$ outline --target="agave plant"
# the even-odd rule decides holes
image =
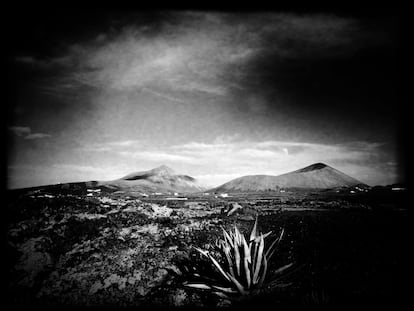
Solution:
[[[208,258],[223,278],[215,283],[225,284],[223,287],[216,284],[194,283],[188,283],[183,285],[198,289],[211,290],[215,294],[223,298],[228,299],[235,296],[246,295],[255,293],[263,287],[267,275],[269,262],[284,234],[284,230],[282,230],[278,238],[275,239],[267,249],[265,249],[265,238],[269,236],[272,232],[258,234],[257,227],[257,217],[248,240],[244,235],[240,233],[239,229],[235,226],[233,231],[227,232],[223,227],[223,238],[216,241],[216,245],[222,258],[221,263],[208,251],[194,247],[202,256]],[[273,275],[278,275],[291,266],[293,264],[288,264],[276,270]]]

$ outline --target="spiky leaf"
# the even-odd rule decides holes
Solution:
[[[268,260],[273,256],[274,252],[279,244],[282,238],[284,233],[284,229],[282,229],[281,234],[280,233],[279,238],[275,239],[267,250],[265,256],[266,256]]]
[[[213,294],[214,294],[220,297],[221,298],[223,298],[227,300],[231,299],[227,296],[227,295],[222,292],[213,292]]]
[[[283,272],[287,269],[291,267],[293,264],[294,263],[289,263],[291,264],[288,264],[284,266],[280,267],[280,268],[273,272],[274,275],[279,274]]]
[[[228,275],[231,280],[234,284],[238,290],[242,295],[246,295],[247,293],[247,292],[243,287],[238,280],[230,275]]]
[[[214,285],[211,287],[222,292],[233,294],[238,292],[233,289],[229,287],[229,288],[222,287],[218,286],[214,286]]]
[[[240,255],[239,250],[237,245],[235,245],[234,250],[234,254],[236,267],[237,275],[241,276],[240,275]]]
[[[230,281],[229,277],[228,276],[224,271],[218,262],[209,254],[208,255],[208,256],[215,266],[224,277],[229,281]]]
[[[257,285],[259,273],[262,262],[263,255],[264,245],[263,235],[260,236],[260,241],[258,251],[257,258],[254,275],[253,279],[253,283]]]
[[[267,271],[267,260],[265,255],[263,258],[263,270],[261,276],[259,280],[258,286],[259,288],[262,287]]]
[[[198,251],[201,255],[208,257],[208,251],[200,249],[201,248],[193,247],[194,249]]]
[[[209,290],[211,289],[211,287],[205,284],[199,283],[190,283],[188,284],[184,284],[184,286],[190,287],[198,289],[202,289]]]
[[[255,240],[255,239],[257,236],[257,223],[258,217],[256,216],[255,222],[251,232],[249,241],[251,241]]]

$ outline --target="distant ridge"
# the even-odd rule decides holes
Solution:
[[[135,172],[127,175],[119,179],[124,180],[136,180],[143,179],[147,178],[151,176],[171,176],[176,175],[175,171],[172,169],[164,165],[155,168],[147,171],[139,172]]]
[[[135,191],[148,192],[155,192],[164,193],[168,192],[191,193],[203,191],[203,187],[198,184],[196,179],[190,176],[178,174],[172,169],[164,165],[163,165],[147,171],[134,172],[116,180],[105,182],[99,182],[100,185]]]
[[[244,192],[267,191],[275,191],[281,188],[297,188],[320,189],[324,189],[340,187],[351,187],[357,185],[363,185],[363,183],[330,166],[323,163],[316,163],[306,167],[284,174],[276,176],[266,175],[254,175],[239,177],[209,191],[218,192]]]

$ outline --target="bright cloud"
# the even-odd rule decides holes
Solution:
[[[207,143],[193,142],[177,145],[155,148],[147,146],[128,145],[128,151],[121,145],[112,144],[110,151],[117,157],[122,156],[126,162],[139,160],[143,170],[163,164],[168,165],[180,171],[180,168],[185,168],[185,172],[197,178],[203,183],[210,186],[216,186],[231,179],[245,175],[264,174],[277,175],[289,172],[317,162],[324,162],[369,184],[373,176],[378,179],[378,166],[382,162],[375,156],[382,144],[377,143],[359,142],[333,145],[312,143],[273,141],[252,142],[248,141],[234,141],[230,142]],[[395,174],[390,167],[382,174]]]
[[[125,157],[141,160],[151,161],[152,162],[171,162],[190,163],[194,163],[195,159],[191,157],[173,153],[161,151],[139,151],[133,152],[123,151],[119,151],[118,154]]]
[[[35,139],[39,139],[52,137],[51,136],[50,134],[38,133],[32,133],[28,135],[24,138],[27,139],[31,140]]]

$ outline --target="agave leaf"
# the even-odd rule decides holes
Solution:
[[[204,256],[208,257],[208,253],[209,255],[208,251],[204,250],[201,249],[197,247],[192,247],[195,249]]]
[[[229,281],[230,281],[229,277],[228,276],[224,271],[218,262],[209,254],[208,255],[208,256],[213,263],[222,275]]]
[[[263,238],[265,238],[271,234],[273,232],[271,231],[270,231],[265,234],[263,234]]]
[[[265,255],[269,261],[272,257],[275,251],[275,249],[273,249],[270,253],[269,255],[267,251]]]
[[[243,242],[245,258],[247,258],[248,263],[251,263],[251,258],[250,249],[249,245],[248,245],[246,240],[243,235]]]
[[[221,292],[214,292],[212,293],[220,297],[221,298],[223,298],[227,300],[230,300],[230,298],[225,294]]]
[[[276,242],[277,244],[279,240],[277,239],[275,239],[267,250],[265,254],[265,255],[269,261],[270,259],[273,255],[276,249]]]
[[[230,255],[230,246],[228,244],[224,243],[223,243],[221,247],[221,249],[225,254]]]
[[[263,235],[261,235],[260,238],[259,248],[258,251],[256,265],[253,279],[253,283],[257,285],[258,277],[261,265],[263,255],[264,243]]]
[[[190,287],[198,289],[203,289],[210,290],[211,288],[211,287],[205,284],[199,283],[191,283],[189,284],[184,284],[184,286]]]
[[[263,270],[259,280],[258,286],[261,287],[263,284],[267,271],[267,261],[265,255],[263,258]]]
[[[233,263],[231,259],[230,251],[230,247],[226,247],[224,248],[223,248],[226,258],[228,262],[230,274],[235,277],[233,267]]]
[[[282,238],[284,233],[284,229],[282,229],[281,233],[278,238],[273,241],[273,242],[266,252],[265,256],[266,256],[268,260],[272,257],[276,249],[276,248],[279,244]]]
[[[265,254],[265,256],[269,259],[273,253],[274,251],[273,249],[276,244],[278,241],[278,239],[275,239],[272,243],[268,248]]]
[[[234,249],[233,247],[235,260],[237,274],[240,275],[240,255],[239,250],[237,245],[235,245]]]
[[[222,230],[223,234],[225,238],[231,240],[230,237],[229,233],[228,233],[224,227],[225,226],[220,226]]]
[[[276,281],[273,281],[269,283],[268,282],[266,286],[268,289],[283,288],[284,288],[292,285],[291,281],[290,283],[282,283],[278,280],[274,280]]]
[[[251,282],[254,274],[255,260],[255,247],[254,243],[251,243],[249,246],[249,250],[251,258],[250,269],[250,274]]]
[[[250,277],[251,272],[249,268],[249,264],[251,263],[251,258],[250,249],[248,245],[244,236],[243,237],[244,255],[244,267],[246,280],[248,288],[250,288],[251,282],[251,275]]]
[[[241,234],[237,227],[235,225],[235,235],[237,243],[234,244],[237,244],[239,247],[241,244]]]
[[[251,243],[251,246],[253,249],[252,266],[253,268],[253,271],[256,264],[257,258],[257,256],[258,246],[256,242],[252,242],[254,243]]]
[[[250,236],[249,241],[255,240],[255,239],[257,236],[257,225],[258,217],[256,216],[255,222],[252,230]]]
[[[237,241],[238,237],[237,236],[236,231],[232,231],[232,237],[233,247],[236,247],[237,245]]]
[[[222,249],[226,247],[227,245],[228,247],[228,243],[224,240],[220,239],[219,243],[217,244],[219,245],[215,245],[220,249]]]
[[[237,227],[238,234],[238,238],[239,246],[242,246],[243,244],[243,240],[244,236]]]
[[[246,295],[247,293],[243,287],[238,281],[238,280],[230,275],[228,275],[231,280],[235,286],[236,286],[238,290],[242,295]]]
[[[228,233],[228,235],[230,236],[232,243],[234,240],[234,235],[233,231],[230,230]]]
[[[245,273],[247,288],[250,288],[251,286],[251,273],[249,268],[248,265],[247,261],[245,259],[244,265],[245,269]]]
[[[244,238],[244,252],[245,254],[244,259],[244,263],[245,275],[246,279],[247,287],[250,288],[251,282],[250,271],[249,267],[250,257],[249,249],[245,240]]]
[[[274,275],[282,273],[284,271],[289,268],[294,264],[292,263],[285,265],[273,272]]]
[[[232,248],[231,247],[233,246],[228,242],[230,241],[224,240],[222,242],[222,247]]]
[[[261,235],[257,236],[254,240],[255,243],[259,243],[260,241],[260,239]]]
[[[279,242],[281,240],[284,234],[284,229],[283,227],[281,233],[279,237]]]
[[[225,287],[215,286],[214,285],[211,287],[222,292],[233,294],[238,292],[233,289],[229,287]]]
[[[223,234],[225,238],[226,243],[230,244],[233,248],[233,243],[232,239],[225,229],[224,230],[224,226],[223,228],[222,226]]]

